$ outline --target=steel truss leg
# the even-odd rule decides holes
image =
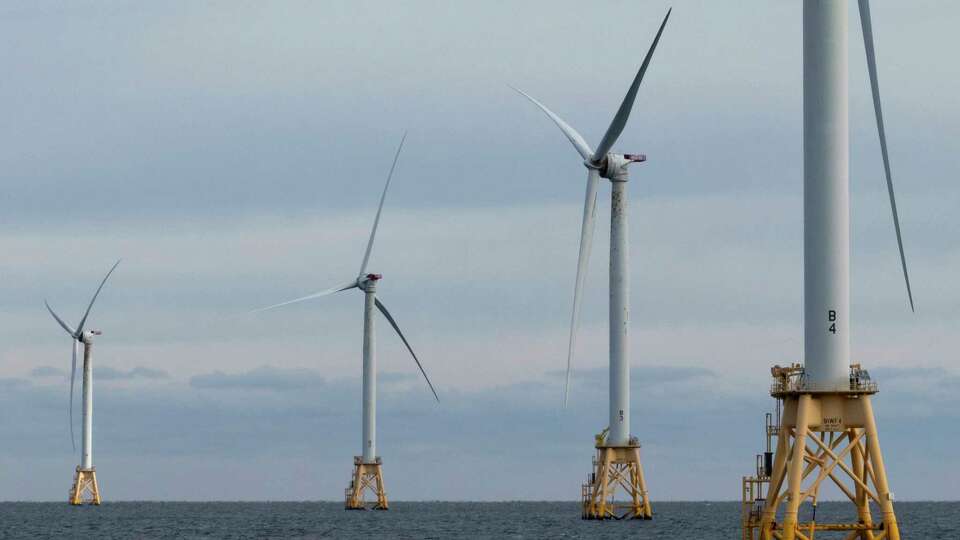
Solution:
[[[84,469],[78,466],[75,473],[74,482],[70,491],[69,502],[72,505],[81,505],[86,504],[101,505],[101,498],[95,468]]]
[[[582,515],[583,519],[652,519],[652,511],[639,454],[639,447],[633,446],[623,447],[598,447],[595,468],[591,481],[584,485],[584,493]],[[629,498],[629,504],[615,504],[615,498],[619,487]]]
[[[349,510],[365,510],[369,507],[366,502],[366,492],[371,492],[374,496],[376,501],[371,508],[375,510],[387,510],[389,506],[386,495],[382,473],[382,467],[378,457],[376,463],[364,463],[362,457],[358,456],[354,461],[354,470],[351,485],[346,491],[346,501],[345,508]]]
[[[879,442],[878,432],[869,394],[825,393],[821,394],[801,394],[785,398],[785,411],[779,427],[775,458],[766,501],[760,520],[760,538],[764,540],[804,540],[813,538],[816,531],[845,531],[847,540],[901,540]],[[800,523],[798,517],[800,505],[809,498],[815,508],[820,487],[829,478],[850,500],[856,509],[857,521],[853,523],[822,523],[816,520]],[[871,510],[871,499],[880,508],[881,524],[875,522]],[[782,523],[776,523],[778,509],[782,508]]]

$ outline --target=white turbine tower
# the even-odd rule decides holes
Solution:
[[[383,190],[358,277],[344,284],[299,298],[256,310],[258,312],[317,298],[356,288],[364,292],[363,358],[362,371],[362,455],[354,458],[354,472],[350,487],[346,491],[346,509],[366,509],[365,494],[369,489],[376,497],[373,509],[386,510],[388,506],[382,475],[382,462],[376,451],[376,352],[374,308],[380,311],[396,332],[413,358],[435,398],[439,402],[438,395],[415,353],[386,306],[376,297],[376,285],[383,275],[366,272],[385,199],[406,135],[405,133],[398,147]]]
[[[580,134],[546,106],[522,91],[516,90],[536,105],[558,126],[580,155],[587,170],[587,182],[571,322],[564,394],[564,407],[568,400],[572,360],[574,353],[584,284],[592,245],[598,184],[601,177],[612,181],[609,283],[609,422],[607,430],[597,437],[597,453],[595,469],[588,484],[588,494],[584,501],[583,517],[587,519],[628,518],[650,519],[652,515],[639,456],[639,441],[630,435],[629,282],[628,202],[626,190],[629,164],[647,160],[644,155],[612,153],[611,149],[623,131],[632,109],[638,90],[670,15],[668,11],[626,95],[596,150],[592,150]],[[616,484],[629,486],[630,503],[625,506],[627,512],[619,516],[613,501]]]
[[[806,0],[803,5],[804,301],[804,364],[773,368],[775,383],[772,394],[784,407],[778,428],[768,430],[768,437],[777,436],[776,458],[768,451],[764,466],[755,477],[744,480],[760,486],[770,482],[762,513],[744,523],[752,539],[754,531],[763,539],[813,538],[815,531],[851,531],[846,538],[899,540],[899,534],[870,397],[878,390],[858,361],[851,364],[850,347],[849,125],[848,112],[848,3],[834,0]],[[881,106],[869,2],[859,0],[859,9],[885,178],[910,309],[914,309],[894,193]],[[850,497],[857,510],[856,523],[825,523],[815,520],[820,486],[828,478]],[[812,503],[812,519],[806,524],[799,520],[799,507],[808,500]],[[879,523],[871,514],[871,503],[881,510]],[[778,508],[783,519],[777,524]]]
[[[46,308],[57,322],[73,339],[72,352],[69,413],[70,421],[71,441],[75,451],[75,444],[73,430],[73,398],[78,349],[81,343],[84,345],[82,380],[82,397],[83,401],[82,418],[83,429],[82,433],[81,462],[76,468],[74,480],[69,497],[70,504],[77,505],[88,503],[99,505],[101,501],[98,483],[92,457],[93,382],[92,373],[92,353],[93,337],[101,335],[101,330],[86,330],[85,325],[93,305],[108,279],[120,262],[119,259],[105,276],[97,289],[76,329],[67,324],[45,300]]]

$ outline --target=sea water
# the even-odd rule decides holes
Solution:
[[[73,507],[63,503],[0,503],[0,538],[181,539],[261,539],[268,538],[333,539],[553,539],[576,538],[605,539],[662,539],[739,540],[739,502],[654,502],[654,519],[650,521],[582,521],[577,502],[404,502],[392,502],[389,511],[345,511],[341,502],[208,502],[107,502],[99,507]],[[960,503],[898,502],[896,508],[904,540],[960,540]],[[830,521],[850,514],[853,508],[847,503],[822,502],[817,512],[818,521]],[[818,533],[817,540],[845,537]]]

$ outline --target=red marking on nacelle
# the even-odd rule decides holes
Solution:
[[[380,274],[367,274],[366,277],[370,280],[377,280],[382,279],[382,275]]]
[[[632,162],[643,162],[647,160],[646,154],[624,154],[624,158]]]

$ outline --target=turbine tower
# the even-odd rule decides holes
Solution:
[[[900,537],[871,401],[878,388],[859,363],[850,363],[850,293],[848,70],[848,3],[832,0],[806,0],[803,5],[804,201],[804,364],[773,368],[774,385],[771,394],[777,400],[779,421],[768,420],[768,450],[758,464],[757,477],[743,479],[759,491],[751,502],[745,498],[744,538],[773,539],[813,538],[815,531],[848,531],[847,538],[896,540]],[[869,5],[868,0],[858,1],[883,165],[910,310],[914,308],[893,188],[880,97]],[[817,523],[816,508],[820,489],[828,477],[850,499],[857,511],[855,523]],[[809,500],[812,510],[810,522],[800,522],[800,507]],[[770,438],[777,437],[776,455],[770,450]],[[871,512],[871,503],[879,509],[879,522]],[[776,523],[778,511],[782,513],[782,523]],[[767,496],[761,492],[767,483]]]
[[[364,292],[362,364],[362,435],[361,456],[354,456],[354,468],[351,482],[345,493],[346,510],[362,510],[368,507],[365,498],[368,491],[376,498],[371,507],[378,510],[388,510],[388,504],[382,474],[382,461],[376,450],[376,342],[374,309],[379,310],[401,339],[416,363],[435,399],[439,402],[438,396],[414,351],[385,305],[376,296],[377,282],[383,278],[381,274],[367,273],[367,268],[385,199],[406,135],[405,133],[398,147],[382,193],[358,276],[347,283],[299,298],[256,310],[256,312],[268,310],[356,288]]]
[[[51,307],[45,300],[46,307],[57,323],[73,338],[69,411],[71,438],[74,451],[76,450],[73,428],[73,399],[78,349],[82,342],[84,348],[82,373],[82,398],[83,402],[82,417],[82,433],[81,462],[76,468],[73,484],[69,494],[69,503],[73,505],[90,504],[99,505],[101,501],[100,492],[92,457],[93,380],[92,375],[92,353],[93,337],[101,335],[101,330],[85,330],[86,322],[94,303],[107,280],[120,262],[119,259],[101,281],[76,329],[67,324]]]
[[[615,153],[610,151],[625,127],[642,80],[670,15],[668,11],[626,95],[596,150],[592,150],[580,134],[546,106],[522,91],[516,90],[537,106],[558,126],[580,155],[587,170],[587,182],[569,339],[563,403],[565,408],[568,400],[571,369],[578,329],[583,287],[592,245],[598,184],[601,177],[611,181],[611,215],[609,288],[609,425],[596,437],[594,470],[584,488],[582,518],[587,519],[652,519],[652,513],[640,460],[638,439],[630,434],[629,249],[627,212],[628,208],[627,189],[629,164],[647,160],[644,155]],[[627,491],[631,501],[623,506],[615,503],[616,489],[618,485]]]

